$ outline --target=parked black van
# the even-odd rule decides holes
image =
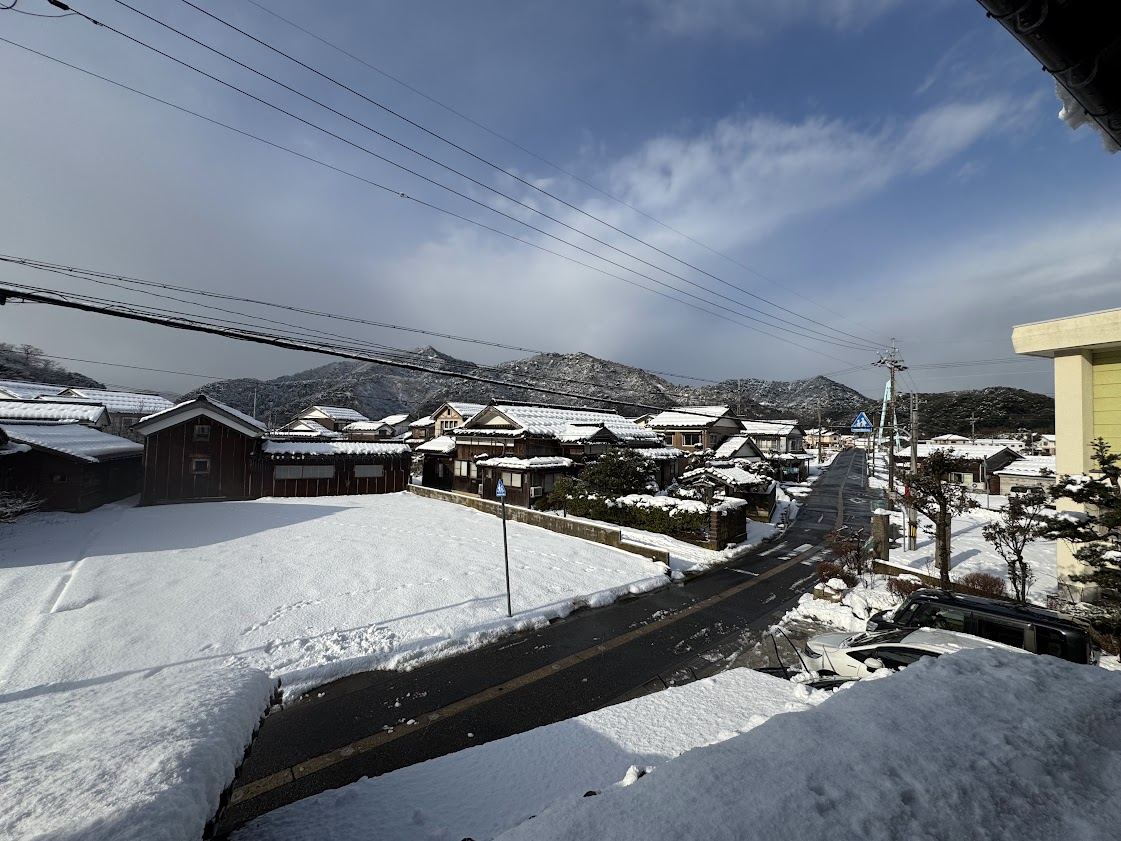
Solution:
[[[891,613],[891,619],[885,618],[886,610],[873,614],[867,622],[867,631],[907,628],[930,627],[966,633],[1040,654],[1047,654],[1081,664],[1098,664],[1101,650],[1093,644],[1089,625],[1073,617],[1045,608],[968,595],[964,595],[926,587],[916,591]]]

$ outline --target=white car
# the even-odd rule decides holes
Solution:
[[[806,668],[821,675],[836,675],[842,677],[860,679],[880,669],[897,669],[908,665],[923,657],[934,657],[968,648],[997,648],[1014,651],[1021,650],[975,636],[930,628],[904,628],[885,631],[853,633],[827,633],[812,638],[805,645],[802,655]]]

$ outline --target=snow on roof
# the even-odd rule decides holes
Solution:
[[[1016,455],[1010,448],[1000,445],[975,445],[969,444],[965,445],[955,444],[949,446],[945,444],[939,445],[928,442],[917,443],[917,458],[927,458],[935,449],[950,453],[953,457],[974,460],[989,459],[1006,450]],[[897,458],[909,458],[911,451],[909,447],[901,449],[896,452]]]
[[[793,421],[740,421],[741,425],[745,433],[752,436],[764,435],[781,436],[789,436],[801,431]]]
[[[412,454],[410,448],[402,443],[345,441],[279,441],[270,439],[265,441],[262,447],[262,452],[272,458],[296,458],[381,456],[386,457]]]
[[[655,415],[647,421],[647,425],[656,428],[686,428],[707,427],[728,413],[730,409],[726,406],[700,406],[696,407],[680,407],[662,412]]]
[[[364,420],[362,421],[355,421],[344,426],[343,432],[369,432],[376,431],[388,425],[383,421]]]
[[[493,467],[528,470],[558,468],[567,468],[573,465],[572,459],[561,457],[534,457],[530,458],[500,457],[479,460],[476,464]]]
[[[729,459],[735,457],[736,454],[746,446],[749,446],[758,456],[758,448],[750,438],[747,434],[731,437],[718,446],[715,452],[716,459]]]
[[[33,399],[40,396],[55,396],[65,389],[65,386],[10,380],[0,380],[0,392],[4,392],[16,399]]]
[[[936,436],[930,439],[932,441],[939,441],[943,442],[950,441],[965,442],[971,440],[967,437],[950,433],[949,433],[938,436]]]
[[[456,449],[456,443],[454,438],[450,436],[439,436],[416,447],[415,452],[434,454],[448,454],[453,453]]]
[[[654,461],[673,460],[684,457],[686,454],[682,451],[672,447],[655,447],[651,448],[642,448],[635,450],[645,457]]]
[[[10,441],[0,444],[0,457],[5,456],[29,452],[31,448],[29,445],[11,442]]]
[[[78,423],[44,425],[30,424],[12,424],[1,427],[10,441],[27,445],[33,448],[67,456],[91,463],[143,454],[143,444],[96,430]]]
[[[137,425],[144,425],[156,420],[173,416],[194,408],[210,407],[235,419],[261,432],[266,432],[265,424],[248,415],[228,405],[202,394],[197,397],[180,403],[148,416],[141,418]]]
[[[107,409],[99,403],[80,403],[67,400],[57,401],[32,399],[28,400],[0,400],[0,420],[65,421],[76,421],[86,423],[108,423]]]
[[[435,419],[431,417],[423,417],[409,424],[409,428],[421,428],[433,425],[436,423]]]
[[[1042,478],[1048,476],[1053,478],[1056,474],[1056,456],[1028,456],[1011,463],[1005,467],[995,472],[999,475],[1003,475]]]
[[[463,402],[448,402],[447,405],[463,417],[465,422],[487,407],[482,404],[478,404]]]
[[[610,438],[617,438],[601,423],[569,423],[560,436],[561,441],[567,443],[573,443],[587,440],[606,432]]]
[[[721,467],[705,466],[688,471],[682,474],[680,478],[684,481],[707,478],[715,479],[723,484],[735,487],[746,487],[760,485],[765,485],[769,488],[774,480],[739,467]]]
[[[380,421],[380,423],[392,426],[395,426],[402,423],[408,419],[409,415],[408,413],[400,413],[384,417]]]
[[[369,421],[370,419],[356,410],[351,408],[314,405],[304,412],[318,411],[323,414],[336,421]]]
[[[70,395],[102,403],[110,412],[126,414],[148,415],[172,407],[172,402],[159,395],[97,389],[75,388],[66,389]]]
[[[478,412],[467,424],[456,431],[456,435],[517,436],[524,434],[561,439],[569,425],[603,425],[622,441],[657,441],[661,439],[655,431],[643,428],[615,413],[576,409],[518,405],[496,405],[492,407],[509,419],[516,428],[508,429],[486,425],[470,426],[482,415]]]

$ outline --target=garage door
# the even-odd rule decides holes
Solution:
[[[1097,352],[1093,357],[1093,400],[1095,437],[1103,437],[1110,445],[1112,452],[1121,452],[1121,351]]]

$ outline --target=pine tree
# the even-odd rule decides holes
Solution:
[[[933,522],[932,532],[935,539],[935,562],[940,578],[940,586],[947,590],[951,589],[950,568],[950,539],[952,518],[978,506],[964,487],[951,482],[949,478],[951,473],[969,472],[973,466],[970,460],[955,456],[953,449],[937,449],[930,452],[916,471],[908,476],[908,493],[903,504],[913,507]]]
[[[1031,585],[1034,581],[1034,573],[1023,557],[1027,545],[1044,536],[1050,527],[1050,521],[1044,516],[1050,501],[1049,495],[1043,487],[1034,487],[1023,493],[1011,495],[1001,519],[985,526],[982,530],[983,537],[993,545],[995,550],[1006,563],[1008,572],[1008,582],[1012,588],[1016,601],[1026,604]]]

